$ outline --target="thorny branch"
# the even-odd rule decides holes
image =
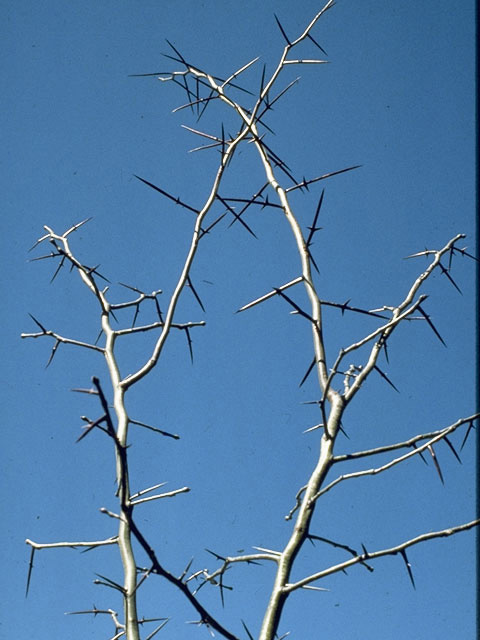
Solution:
[[[124,570],[123,586],[103,577],[98,583],[120,590],[124,600],[125,623],[119,623],[113,610],[94,610],[79,613],[109,613],[117,626],[115,638],[140,639],[136,594],[147,575],[156,574],[170,582],[184,595],[200,616],[199,623],[231,640],[238,640],[200,602],[196,593],[206,584],[219,586],[223,604],[224,575],[234,564],[270,561],[275,565],[275,578],[258,640],[275,640],[287,595],[299,588],[319,589],[310,583],[354,565],[383,556],[401,554],[414,585],[405,549],[418,543],[464,531],[478,525],[478,520],[445,530],[420,535],[389,549],[358,554],[349,547],[312,534],[310,528],[317,503],[322,495],[346,479],[378,474],[418,454],[429,452],[443,481],[433,448],[437,442],[444,441],[458,457],[447,436],[462,425],[469,424],[464,443],[479,414],[464,418],[446,428],[414,437],[399,443],[346,455],[334,455],[334,448],[346,408],[374,370],[387,382],[395,386],[378,366],[378,359],[398,325],[417,317],[426,321],[439,340],[443,340],[423,307],[428,296],[419,293],[420,288],[438,267],[457,288],[441,259],[456,252],[473,258],[456,244],[465,236],[458,234],[440,250],[427,250],[410,257],[426,255],[430,265],[416,278],[400,305],[373,310],[361,309],[349,304],[322,300],[312,275],[312,267],[318,271],[311,248],[324,193],[320,197],[313,221],[306,234],[290,203],[289,194],[361,166],[356,165],[298,181],[290,168],[265,141],[266,134],[272,130],[264,120],[269,111],[299,80],[291,82],[272,98],[272,93],[284,69],[292,65],[324,64],[327,60],[289,56],[298,44],[307,40],[326,55],[311,33],[323,14],[335,4],[329,0],[296,39],[291,39],[276,16],[276,22],[286,43],[276,68],[267,80],[263,69],[259,90],[254,94],[233,82],[258,62],[256,57],[224,79],[210,74],[189,63],[170,42],[174,55],[165,56],[183,66],[181,70],[153,74],[162,82],[172,82],[186,92],[188,102],[174,110],[191,109],[199,118],[213,101],[221,102],[236,113],[240,122],[237,134],[226,137],[223,126],[220,134],[214,135],[183,125],[190,132],[207,140],[208,144],[195,148],[220,150],[220,160],[204,205],[197,208],[146,179],[136,176],[145,185],[194,214],[193,229],[189,247],[172,294],[163,314],[158,303],[160,288],[148,294],[135,287],[121,285],[138,295],[131,301],[110,303],[107,298],[108,286],[100,289],[98,279],[106,280],[95,267],[85,266],[72,254],[68,237],[88,220],[82,221],[59,236],[49,226],[34,246],[47,242],[53,247],[51,253],[40,258],[59,259],[53,280],[64,264],[70,264],[99,302],[104,347],[66,338],[46,328],[32,316],[41,332],[21,335],[26,338],[51,337],[55,342],[49,363],[61,342],[101,352],[105,357],[113,393],[113,413],[98,379],[94,378],[95,393],[102,403],[102,416],[94,421],[84,418],[87,423],[81,439],[97,428],[113,440],[116,455],[118,514],[101,509],[118,523],[118,534],[107,541],[41,544],[26,540],[32,548],[29,583],[35,550],[56,547],[90,547],[118,544]],[[317,463],[306,484],[296,493],[296,503],[286,519],[297,518],[283,551],[256,547],[258,553],[224,557],[210,551],[222,565],[214,571],[198,570],[187,577],[191,562],[179,578],[163,567],[133,517],[135,506],[190,491],[188,487],[148,496],[165,483],[160,483],[131,495],[127,451],[128,425],[135,424],[176,439],[176,435],[129,418],[125,403],[125,392],[151,372],[158,362],[171,330],[185,331],[191,356],[190,329],[205,325],[204,321],[177,323],[175,316],[180,296],[186,287],[190,288],[203,312],[204,307],[191,281],[191,270],[201,240],[229,213],[255,238],[255,234],[242,216],[251,205],[270,207],[283,213],[298,253],[298,276],[237,310],[245,311],[276,296],[280,298],[311,325],[314,358],[306,376],[315,368],[318,379],[322,422],[306,431],[320,430],[321,436]],[[354,343],[342,349],[329,368],[323,333],[322,310],[325,305],[383,320],[381,325]],[[250,198],[231,198],[219,193],[223,177],[239,145],[245,141],[255,147],[264,170],[266,183]],[[314,539],[326,541],[349,552],[354,557],[295,582],[290,581],[292,567],[305,542]],[[126,376],[121,375],[115,349],[116,339],[146,331],[158,331],[155,345],[140,367]],[[413,449],[379,467],[342,475],[325,486],[328,471],[337,463],[402,449]],[[140,580],[132,546],[133,535],[151,562]],[[133,322],[129,328],[112,329],[113,313],[134,308]],[[157,320],[136,327],[139,310],[147,300],[155,306]],[[345,356],[370,345],[370,351],[365,361],[340,368]],[[309,307],[306,311],[285,291],[301,284],[306,291]],[[239,91],[256,99],[248,109],[231,96]],[[227,210],[207,225],[207,216],[218,202]],[[335,376],[344,375],[342,391],[334,388]],[[200,585],[193,593],[188,585],[199,578]],[[147,637],[152,637],[163,627],[163,623]],[[269,201],[268,190],[273,194],[274,201]],[[249,637],[254,637],[242,623]]]

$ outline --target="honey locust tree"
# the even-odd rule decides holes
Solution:
[[[415,499],[413,489],[436,473],[442,484],[447,480],[440,459],[446,450],[458,462],[479,416],[459,395],[455,420],[414,419],[421,411],[413,411],[408,429],[396,423],[393,409],[381,438],[372,439],[367,419],[374,423],[378,412],[402,387],[395,375],[395,360],[408,352],[404,375],[423,364],[424,353],[414,347],[412,335],[421,332],[421,342],[447,343],[430,308],[434,293],[449,301],[457,294],[456,264],[475,259],[459,231],[436,246],[418,247],[413,232],[409,267],[400,286],[381,299],[367,287],[361,293],[365,304],[337,298],[323,273],[342,269],[340,255],[333,270],[322,252],[321,232],[328,203],[327,189],[348,188],[349,176],[360,170],[360,161],[316,172],[312,166],[299,166],[277,150],[282,131],[273,128],[272,117],[295,91],[299,79],[290,75],[314,66],[315,76],[308,70],[309,84],[320,82],[327,55],[318,36],[334,0],[329,0],[298,33],[292,33],[275,17],[282,44],[276,64],[268,70],[256,56],[224,76],[202,66],[170,41],[166,70],[141,74],[133,82],[160,81],[162,91],[178,90],[184,101],[173,110],[189,119],[183,127],[196,141],[192,151],[210,155],[215,167],[201,204],[173,191],[152,171],[134,178],[160,198],[162,211],[183,217],[184,236],[178,244],[176,269],[165,269],[169,277],[162,277],[161,255],[148,267],[155,250],[155,239],[138,258],[150,272],[148,289],[133,281],[114,284],[116,277],[88,258],[75,238],[95,228],[89,217],[59,229],[46,224],[33,249],[44,251],[32,259],[54,264],[52,281],[69,273],[85,291],[70,303],[87,327],[88,340],[60,330],[31,310],[34,329],[21,337],[50,340],[49,366],[74,348],[92,354],[91,380],[79,379],[77,389],[85,407],[76,447],[82,450],[100,447],[102,469],[114,463],[115,486],[107,505],[99,504],[108,535],[45,541],[27,539],[30,555],[27,590],[31,587],[34,566],[39,550],[66,548],[118,555],[118,569],[98,570],[94,583],[103,589],[100,604],[72,609],[71,614],[105,618],[113,625],[108,638],[149,639],[159,635],[176,612],[169,610],[170,591],[192,612],[186,621],[215,637],[272,640],[296,632],[284,619],[292,599],[316,597],[313,607],[321,609],[333,576],[363,572],[362,581],[375,581],[375,569],[390,557],[397,561],[388,565],[393,590],[399,574],[415,585],[415,564],[411,559],[418,545],[472,530],[480,520],[450,521],[441,528],[384,530],[397,508],[407,513]],[[262,334],[266,342],[275,331],[288,384],[310,390],[305,403],[315,416],[311,424],[292,406],[296,433],[282,434],[280,449],[246,431],[252,449],[263,448],[257,480],[246,486],[233,473],[226,481],[230,461],[228,406],[225,415],[225,442],[210,442],[208,429],[196,436],[164,423],[165,402],[182,407],[191,402],[191,382],[184,368],[179,378],[174,363],[187,353],[199,372],[197,381],[216,403],[230,382],[242,389],[243,364],[227,352],[243,318],[251,314],[258,319],[249,329]],[[248,302],[238,299],[237,315],[222,326],[213,313],[212,350],[226,353],[222,371],[210,372],[205,358],[199,365],[196,354],[211,321],[204,291],[210,283],[204,278],[206,266],[213,283],[217,272],[227,269],[231,250],[241,268],[231,273],[230,292],[234,297],[246,270],[257,293]],[[259,535],[240,551],[224,527],[232,518],[228,508],[230,492],[247,493],[279,531],[270,541],[258,521]],[[377,522],[385,540],[366,543],[366,533],[346,514],[333,535],[325,515],[348,491],[354,501],[358,492],[371,492],[371,519]],[[276,354],[264,369],[265,354],[248,352],[248,372],[260,395],[240,398],[242,422],[255,420],[254,398],[263,405],[269,403],[269,368],[280,366]],[[225,485],[221,543],[215,538],[201,558],[203,522],[213,517],[205,507]],[[189,547],[168,553],[166,531],[175,541],[175,522],[187,523],[172,510],[171,501],[187,514],[190,538],[201,545],[192,559]],[[191,477],[190,466],[199,464],[217,488],[195,508],[196,487],[181,477]],[[308,438],[308,453],[302,453],[303,464],[285,483],[283,470],[298,461],[295,449]],[[290,349],[300,349],[305,367],[297,380],[289,365]],[[253,261],[245,240],[263,243],[259,260]],[[278,281],[270,282],[269,261],[276,263]],[[168,376],[176,378],[176,392],[168,398]],[[267,486],[281,494],[273,509]],[[164,472],[175,473],[175,485],[166,487]],[[392,476],[405,487],[395,492],[387,477]],[[294,338],[279,340],[286,322]],[[331,216],[328,223],[341,236],[341,225]],[[169,221],[163,220],[163,235],[169,237]],[[218,465],[207,455],[214,447]],[[138,213],[134,228],[143,224]],[[234,605],[237,592],[243,605]],[[212,386],[201,384],[211,376]],[[206,418],[196,414],[197,425]],[[385,492],[380,503],[376,491]]]

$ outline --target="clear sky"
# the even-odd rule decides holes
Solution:
[[[80,259],[109,278],[113,300],[129,298],[119,281],[149,291],[162,288],[162,308],[175,285],[193,226],[193,216],[131,177],[136,173],[198,208],[208,194],[218,160],[217,151],[187,152],[203,141],[179,126],[183,123],[216,134],[237,131],[235,117],[213,104],[199,124],[191,111],[170,112],[186,100],[178,86],[128,74],[176,70],[166,38],[191,62],[215,75],[226,76],[258,55],[262,59],[244,76],[243,85],[257,91],[263,62],[270,73],[284,46],[273,12],[292,37],[299,34],[322,5],[316,2],[232,0],[35,2],[20,0],[0,5],[3,91],[1,121],[3,395],[2,594],[0,637],[21,640],[108,638],[114,634],[109,618],[62,615],[93,606],[121,609],[115,591],[92,584],[96,573],[121,580],[116,550],[52,550],[37,554],[29,598],[24,599],[29,555],[25,537],[41,542],[114,536],[116,523],[98,512],[100,507],[115,509],[113,452],[100,432],[76,444],[82,416],[99,412],[94,398],[69,392],[72,387],[89,387],[92,374],[108,384],[102,356],[63,346],[45,371],[52,344],[45,340],[20,340],[20,332],[36,331],[30,312],[48,328],[80,340],[95,341],[99,328],[95,302],[76,275],[64,271],[49,285],[55,266],[52,261],[28,262],[28,251],[47,224],[61,233],[78,221],[93,216],[71,242]],[[457,233],[465,233],[470,252],[475,245],[474,2],[467,0],[454,6],[448,0],[339,2],[312,32],[332,64],[291,69],[281,79],[278,90],[300,74],[301,80],[267,115],[267,141],[300,180],[360,163],[362,168],[328,180],[314,250],[321,298],[372,308],[399,303],[426,262],[401,259],[426,247],[438,249]],[[142,507],[138,522],[169,570],[179,575],[192,556],[192,569],[216,567],[205,547],[225,556],[255,546],[281,548],[292,526],[283,520],[316,460],[319,433],[301,433],[320,420],[315,406],[301,404],[319,397],[314,377],[298,386],[312,357],[310,327],[278,298],[239,315],[237,308],[298,275],[298,260],[285,224],[274,209],[252,210],[245,215],[257,239],[226,217],[203,243],[191,276],[206,309],[205,314],[187,289],[178,310],[178,321],[206,320],[206,326],[192,331],[194,358],[192,367],[184,335],[172,335],[158,368],[127,398],[130,416],[182,436],[179,442],[131,427],[132,488],[138,489],[164,481],[171,490],[188,484],[192,492]],[[377,560],[373,574],[358,567],[320,583],[330,591],[295,594],[288,603],[281,629],[297,639],[342,637],[349,640],[474,638],[475,632],[475,553],[473,532],[415,547],[409,554],[417,587],[414,591],[399,557]],[[430,281],[426,308],[447,344],[446,350],[423,322],[404,326],[390,345],[390,364],[383,363],[399,394],[379,378],[368,383],[350,408],[344,427],[350,439],[338,439],[338,454],[397,441],[450,424],[474,412],[474,261],[455,258],[452,274],[463,296],[440,273]],[[348,483],[329,493],[318,511],[314,532],[355,547],[384,548],[424,532],[467,522],[475,516],[474,431],[457,462],[444,443],[436,449],[446,483],[419,460],[374,478]],[[257,634],[272,577],[270,566],[231,569],[223,612],[217,589],[199,593],[235,633],[243,634],[240,618]],[[184,623],[198,616],[167,584],[151,577],[140,599],[140,615],[173,618],[157,637],[184,639],[208,637],[208,631]],[[249,198],[265,181],[253,149],[245,145],[233,162],[220,195]],[[326,310],[325,325],[330,364],[339,350],[375,327],[375,321]],[[344,559],[342,552],[317,545],[300,557],[296,577]],[[123,375],[146,359],[151,341],[135,338],[120,351]],[[317,185],[292,200],[304,228],[311,223],[322,187]],[[319,51],[305,45],[301,55],[315,57]],[[458,449],[465,431],[451,438]],[[149,322],[147,307],[139,319]]]

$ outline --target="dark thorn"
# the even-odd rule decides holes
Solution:
[[[211,99],[217,99],[218,96],[214,96],[214,94],[213,90],[212,90],[207,98],[203,100],[204,103],[202,109],[199,114],[197,118],[197,122],[200,120],[207,107]]]
[[[234,216],[235,220],[238,220],[246,229],[251,235],[257,239],[258,239],[254,232],[253,231],[245,221],[241,218],[241,214],[236,213],[232,207],[222,198],[220,197],[218,193],[216,195],[217,198],[228,210]]]
[[[218,560],[226,561],[226,558],[218,554],[217,553],[212,551],[207,548],[205,548],[205,552],[206,551],[212,555]]]
[[[445,347],[447,346],[445,342],[435,327],[430,319],[430,317],[423,309],[419,304],[417,308],[417,309],[425,319],[437,337]]]
[[[105,586],[109,586],[121,592],[121,593],[125,593],[125,588],[120,585],[114,581],[100,574],[96,573],[95,575],[96,575],[104,581],[103,583],[99,581],[94,581],[94,583],[98,584],[102,584]]]
[[[29,565],[28,571],[26,588],[25,597],[29,597],[28,596],[31,580],[33,568],[33,561],[34,557],[35,547],[32,547],[31,550]]]
[[[470,421],[469,425],[461,445],[460,450],[462,450],[466,442],[468,437],[471,430],[475,428],[473,423],[473,419],[472,421]]]
[[[362,542],[361,545],[365,556],[368,557],[368,555],[369,555],[367,550],[364,544]]]
[[[442,483],[443,485],[444,481],[443,477],[437,458],[432,445],[428,445],[428,449],[431,455],[436,469]]]
[[[314,368],[316,363],[316,358],[314,357],[308,368],[301,381],[299,384],[299,387],[303,386],[304,383],[307,379],[310,374]]]
[[[450,441],[447,436],[444,436],[444,440],[456,458],[461,465],[462,463],[462,462],[454,447]]]
[[[351,554],[353,557],[357,557],[359,555],[356,550],[348,546],[320,536],[309,534],[308,538],[309,538],[313,545],[312,538],[319,541],[327,543],[336,548],[339,548],[344,550]],[[374,571],[373,567],[362,561],[361,564],[367,568],[370,572]]]
[[[193,556],[187,564],[183,572],[182,573],[181,578],[185,577],[189,570],[193,562],[193,558],[194,560]]]
[[[188,276],[187,279],[187,286],[190,288],[203,312],[205,313],[205,309],[198,294],[197,293],[192,283],[190,276]]]
[[[137,425],[160,434],[164,436],[169,437],[173,439],[177,440],[181,439],[179,435],[170,433],[160,429],[138,421],[129,418],[129,422],[135,425]]]
[[[451,269],[454,253],[454,247],[452,246],[449,251],[449,254],[448,271],[452,270]]]
[[[321,304],[326,306],[330,306],[342,309],[342,316],[345,310],[363,314],[384,319],[388,319],[387,316],[382,315],[375,312],[354,307],[348,305],[349,299],[344,303],[336,303],[324,300],[320,300]]]
[[[58,265],[50,281],[50,285],[54,281],[63,265],[64,265],[65,257],[64,255],[63,255],[61,260]]]
[[[132,327],[132,328],[135,327],[135,324],[139,313],[140,307],[138,303],[136,306],[135,304],[135,313],[133,318]]]
[[[48,254],[47,254],[33,258],[28,260],[28,262],[32,262],[41,260],[46,259],[58,257],[63,254],[57,253],[50,252],[52,253]]]
[[[243,626],[246,632],[247,633],[250,640],[254,640],[254,639],[248,628],[243,620],[241,620]]]
[[[270,202],[267,193],[267,196],[262,200],[258,200],[255,198],[262,197],[257,195],[253,196],[249,199],[243,198],[238,198],[230,197],[223,200],[230,202],[237,202],[246,203],[246,206],[242,209],[241,214],[251,205],[259,205],[263,209],[266,207],[281,209],[284,210],[282,205]]]
[[[279,295],[285,299],[299,314],[307,319],[316,327],[316,324],[312,317],[301,309],[290,297],[285,294],[279,289],[275,287],[271,288]]]
[[[118,283],[118,284],[123,287],[140,294],[144,293],[139,289],[130,285],[125,284],[121,282]]]
[[[252,196],[251,200],[237,199],[235,199],[229,198],[230,201],[236,201],[247,202],[247,203],[243,208],[237,215],[240,217],[246,210],[250,205],[250,204],[254,204],[256,199],[260,197],[265,189],[268,187],[269,183],[267,181],[256,194]],[[236,220],[236,218],[235,218],[229,226],[233,226],[232,225]]]
[[[32,314],[28,313],[28,314],[39,328],[41,329],[44,334],[48,333],[47,332],[47,330],[45,328]]]
[[[452,247],[453,251],[457,251],[459,253],[463,256],[466,256],[478,262],[480,262],[480,259],[465,251],[467,250],[463,249],[460,249],[456,247]]]
[[[307,36],[321,51],[325,56],[328,56],[327,52],[322,48],[310,34],[307,34]]]
[[[321,194],[319,200],[317,207],[311,227],[307,227],[310,231],[309,235],[306,241],[307,248],[309,246],[313,237],[314,233],[323,228],[321,227],[316,227],[316,225],[320,211],[323,201],[325,188],[323,189]],[[305,178],[304,181],[305,183]]]
[[[291,44],[277,16],[274,14],[275,19],[280,30],[287,43],[288,46],[292,45]]]
[[[93,273],[97,276],[105,281],[110,284],[111,282],[110,280],[98,272],[97,270],[100,265],[96,265],[95,267],[87,267],[83,265],[82,264],[87,271],[89,276]]]
[[[127,77],[146,77],[165,76],[163,75],[170,76],[172,72],[165,71],[161,71],[157,72],[148,73],[134,74],[128,74]],[[170,57],[168,56],[163,56],[166,57]]]
[[[272,108],[274,103],[276,102],[292,87],[298,82],[300,78],[296,78],[296,79],[290,82],[273,100],[266,102],[266,107],[258,117],[259,120],[268,110]]]
[[[262,71],[260,87],[259,95],[260,97],[262,93],[264,88],[265,75],[266,71],[266,64],[264,64],[263,67]]]
[[[344,315],[345,309],[349,308],[348,307],[348,302],[349,304],[350,300],[349,298],[346,302],[341,305],[342,312],[342,316]]]
[[[185,332],[187,339],[190,356],[191,362],[193,365],[193,355],[192,342],[189,330],[188,328],[185,328]]]
[[[221,127],[222,131],[222,135],[221,137],[222,141],[221,145],[222,149],[222,158],[225,152],[225,137],[223,121]]]
[[[307,252],[310,260],[317,273],[320,275],[320,272],[318,267],[309,247],[307,245]]]
[[[388,355],[387,342],[388,341],[384,340],[382,346],[384,351],[387,364],[389,364],[389,359]]]
[[[187,209],[193,212],[197,214],[200,212],[198,210],[185,203],[178,198],[171,195],[162,189],[150,182],[134,174],[133,174],[137,179],[153,189],[160,193],[174,202]]]
[[[387,376],[379,367],[375,365],[374,368],[389,385],[393,388],[399,393],[400,393],[398,389],[390,380]]]
[[[428,466],[428,464],[424,456],[423,455],[422,451],[419,451],[419,455],[425,464]],[[414,443],[413,442],[412,447],[415,449],[417,449],[417,445]]]
[[[213,227],[225,217],[226,213],[221,214],[216,220],[205,229],[200,229],[199,239],[203,237],[204,235],[208,234]]]
[[[410,580],[414,589],[416,589],[412,571],[411,569],[411,565],[408,560],[407,557],[406,552],[404,549],[400,551],[400,555],[401,554],[408,572]]]
[[[187,99],[191,102],[195,101],[191,99],[194,97],[189,88],[186,76],[183,76],[183,81],[185,90],[187,94]],[[194,112],[193,103],[189,106],[191,107],[192,113]],[[198,99],[198,95],[197,97],[196,95],[194,99]]]
[[[60,343],[60,342],[58,339],[52,349],[51,353],[45,368],[48,368],[52,361],[55,354]]]
[[[94,343],[96,346],[98,342],[103,333],[103,329],[101,329]]]
[[[355,165],[344,169],[328,173],[313,179],[307,181],[307,184],[311,184],[315,182],[335,176],[361,167],[363,165]],[[304,183],[300,183],[286,189],[286,193],[287,193],[296,189],[304,187]]]
[[[105,413],[103,416],[94,421],[89,421],[89,424],[85,427],[85,431],[77,438],[76,443],[80,442],[83,439],[96,427],[100,427],[101,423],[105,421],[107,417]]]
[[[293,183],[297,182],[296,180],[288,169],[288,167],[272,150],[268,149],[267,153],[269,160],[273,162]],[[264,142],[260,143],[266,148],[268,147]]]
[[[156,297],[154,298],[154,302],[156,309],[160,322],[164,323],[163,322],[163,318],[160,306],[158,301]]]
[[[439,266],[443,274],[446,275],[449,280],[461,295],[463,295],[462,291],[461,290],[457,285],[451,276],[446,268],[440,263],[439,262]]]
[[[339,428],[339,429],[347,439],[350,439],[348,435],[345,431],[343,427],[341,422],[340,421]]]
[[[171,48],[177,55],[179,59],[179,60],[176,61],[182,62],[186,67],[192,66],[190,65],[189,65],[180,53],[167,38],[166,41],[167,43]]]
[[[221,600],[222,608],[224,608],[224,604],[223,585],[223,573],[221,573],[219,578],[219,582],[220,596]]]

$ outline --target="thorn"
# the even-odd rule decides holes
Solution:
[[[106,582],[102,582],[98,580],[94,580],[94,584],[102,584],[102,585],[111,587],[119,591],[124,594],[125,594],[125,590],[122,586],[110,579],[100,574],[96,573],[95,575],[96,575],[100,578]]]
[[[456,251],[459,253],[463,256],[466,256],[478,262],[480,262],[480,259],[471,254],[467,252],[466,253],[466,249],[460,249],[456,247],[452,247],[453,252],[454,251]]]
[[[384,340],[382,346],[384,351],[387,364],[389,364],[389,359],[388,355],[387,342],[388,341]]]
[[[413,576],[411,565],[408,560],[407,557],[406,552],[404,549],[400,551],[400,555],[401,554],[408,572],[410,580],[414,589],[416,589],[415,582]]]
[[[316,358],[314,357],[308,368],[301,381],[299,384],[299,387],[302,387],[304,383],[305,382],[312,371],[316,363]]]
[[[187,67],[192,66],[190,65],[189,65],[180,53],[167,38],[166,41],[167,43],[171,48],[177,55],[179,59],[177,61],[181,62]],[[169,57],[171,56],[166,56]]]
[[[191,290],[199,305],[203,312],[205,313],[205,309],[198,294],[197,293],[192,283],[190,276],[188,276],[187,279],[187,285]]]
[[[321,51],[325,56],[328,56],[327,52],[320,46],[312,36],[308,33],[307,36]]]
[[[160,433],[161,435],[169,437],[176,440],[180,439],[180,436],[176,434],[173,434],[169,432],[165,431],[142,422],[137,421],[130,418],[129,417],[129,422],[135,425],[148,429],[157,433]]]
[[[342,316],[343,316],[345,311],[348,307],[348,303],[349,303],[351,299],[349,299],[342,305],[341,306],[342,312]]]
[[[308,185],[319,181],[325,179],[356,169],[362,167],[362,165],[355,165],[344,169],[343,169],[325,174],[316,178],[307,181]],[[288,188],[284,190],[287,193],[296,189],[306,186],[302,183],[300,183]]]
[[[171,195],[159,187],[135,174],[133,174],[135,178],[142,182],[171,200],[177,204],[197,214],[199,213],[199,210],[194,208],[180,200],[179,198]]]
[[[63,255],[50,281],[50,284],[52,284],[55,279],[60,271],[60,270],[64,264],[65,259],[65,255]]]
[[[164,322],[160,306],[156,296],[154,298],[154,302],[156,309],[160,322]]]
[[[263,66],[261,78],[259,96],[261,96],[262,95],[264,87],[265,76],[266,70],[266,64],[263,65]]]
[[[52,361],[55,354],[60,343],[60,342],[61,341],[57,340],[54,345],[51,352],[50,356],[48,360],[45,368],[48,368]]]
[[[417,309],[425,319],[437,337],[445,347],[447,346],[445,342],[433,324],[431,320],[429,315],[425,312],[421,306],[422,305],[418,305]]]
[[[288,296],[279,289],[274,287],[273,286],[273,290],[275,291],[282,297],[301,315],[307,319],[315,326],[317,326],[316,323],[310,315],[305,312]]]
[[[473,425],[473,420],[471,420],[461,445],[460,450],[462,450],[466,442],[471,430],[475,428],[474,423]]]
[[[462,462],[454,447],[450,441],[447,436],[444,436],[444,440],[456,458],[459,463],[462,464]]]
[[[440,263],[439,262],[439,266],[443,274],[446,275],[449,280],[452,284],[457,290],[462,296],[463,294],[461,290],[457,285],[453,279],[450,275],[447,269]]]
[[[419,451],[419,454],[418,454],[426,465],[428,466],[428,464],[424,456],[423,455],[422,451]],[[417,449],[417,445],[414,443],[413,442],[412,446],[416,451]]]
[[[207,548],[205,548],[205,552],[206,551],[212,555],[218,560],[226,561],[226,558],[218,554],[217,553],[212,551]]]
[[[194,560],[193,556],[187,564],[179,579],[179,580],[183,580],[183,579],[186,575],[188,572],[193,562],[193,558]]]
[[[255,234],[245,221],[241,217],[241,213],[237,214],[232,207],[228,204],[226,200],[220,197],[218,193],[216,195],[217,198],[228,210],[234,216],[235,220],[238,220],[247,230],[251,235],[257,239],[257,237]],[[246,208],[245,206],[242,213]]]
[[[398,389],[390,380],[387,376],[379,367],[375,365],[374,368],[389,385],[393,388],[399,393],[400,393]]]
[[[190,354],[191,364],[193,364],[193,355],[192,342],[190,334],[189,329],[187,326],[185,329],[185,332],[187,339],[189,351]]]
[[[243,620],[241,620],[243,626],[247,634],[248,634],[249,640],[254,640],[254,639],[248,628]]]
[[[274,14],[275,19],[280,30],[287,43],[288,46],[292,45],[291,44],[277,16]]]
[[[201,229],[200,231],[199,238],[200,239],[205,235],[209,233],[212,228],[225,217],[226,213],[224,213],[220,216],[212,223],[205,229]]]
[[[306,242],[307,247],[310,246],[311,241],[313,238],[313,236],[317,231],[322,229],[322,227],[316,227],[316,225],[320,211],[323,201],[325,189],[323,189],[321,194],[319,200],[317,207],[312,224],[313,225],[307,228],[311,231],[310,232]],[[305,183],[305,177],[304,180]]]
[[[431,455],[436,469],[442,483],[443,485],[444,481],[443,477],[437,458],[432,445],[428,445],[428,449]]]
[[[297,77],[297,78],[290,82],[274,99],[270,101],[266,100],[266,107],[258,117],[259,122],[260,118],[270,109],[272,109],[273,105],[292,87],[299,82],[300,78],[301,77]]]
[[[339,424],[339,429],[342,433],[347,439],[350,439],[348,435],[344,429],[341,422]]]
[[[32,573],[33,569],[33,561],[34,557],[35,547],[31,546],[31,551],[29,565],[28,571],[26,588],[25,597],[28,597],[29,590],[30,586]]]

